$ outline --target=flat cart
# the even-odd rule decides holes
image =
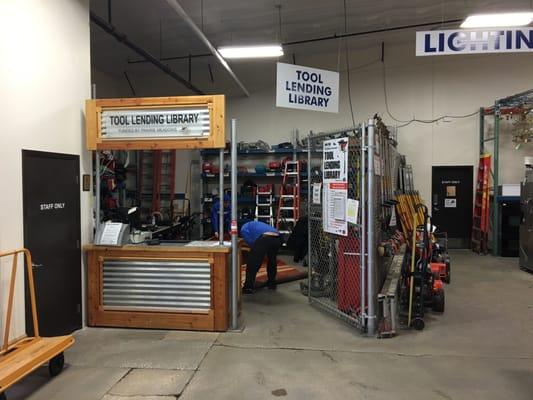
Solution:
[[[56,376],[62,371],[64,364],[64,350],[71,346],[74,342],[72,335],[53,337],[40,337],[39,330],[32,267],[32,259],[29,250],[23,249],[0,253],[0,259],[6,257],[12,257],[12,263],[4,333],[2,345],[0,352],[0,400],[6,400],[5,390],[47,362],[51,376]],[[34,333],[34,337],[23,337],[10,342],[10,328],[13,310],[13,303],[18,259],[20,254],[24,254],[27,270]]]

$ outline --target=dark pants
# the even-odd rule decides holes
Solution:
[[[251,251],[249,253],[247,261],[246,280],[244,286],[244,288],[254,289],[256,275],[266,255],[268,258],[267,271],[269,285],[274,285],[276,281],[277,265],[277,255],[281,244],[280,237],[264,235],[257,239],[251,247]]]

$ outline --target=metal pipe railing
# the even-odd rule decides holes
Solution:
[[[361,179],[361,195],[360,199],[361,217],[361,225],[359,230],[361,243],[360,258],[360,271],[361,293],[361,322],[364,327],[366,312],[366,284],[365,280],[366,278],[365,274],[366,266],[366,241],[365,234],[367,205],[366,207],[365,170],[366,166],[365,159],[365,143],[366,125],[363,123],[361,127],[361,169],[360,173]]]
[[[374,204],[375,197],[374,186],[374,175],[375,171],[374,166],[374,119],[368,120],[368,149],[367,153],[368,159],[368,200],[367,204],[368,214],[367,232],[368,238],[367,242],[368,254],[367,283],[368,300],[367,333],[370,335],[374,335],[376,331],[375,295],[375,275],[376,271],[375,258],[374,221],[375,217]]]
[[[219,244],[223,246],[224,236],[224,148],[219,149],[219,228],[218,226],[219,232]]]
[[[237,215],[237,149],[236,126],[236,119],[232,119],[231,122],[231,242],[232,248],[231,271],[231,329],[236,330],[238,327],[238,293],[240,278],[239,280],[240,273],[238,263],[238,248]]]
[[[312,182],[311,167],[312,143],[313,133],[311,130],[308,137],[307,146],[307,154],[308,158],[307,167],[308,191],[307,191],[308,227],[308,249],[307,253],[308,261],[308,301],[311,302],[311,296],[312,260],[311,261],[312,254],[311,231],[311,212],[312,190]]]

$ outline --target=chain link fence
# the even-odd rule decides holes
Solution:
[[[348,169],[347,173],[348,187],[348,198],[359,201],[362,205],[362,191],[361,156],[361,131],[346,130],[330,133],[310,136],[309,141],[311,148],[308,161],[310,177],[309,212],[309,232],[310,236],[309,253],[309,272],[308,295],[311,303],[332,313],[350,324],[362,329],[364,325],[362,315],[363,306],[364,272],[361,268],[361,251],[362,245],[361,224],[348,224],[348,231],[346,236],[337,235],[324,231],[324,209],[325,205],[323,201],[323,144],[325,140],[345,138],[348,144]],[[313,191],[316,184],[321,184],[320,202],[313,198]]]
[[[390,264],[390,260],[378,254],[378,246],[385,238],[392,217],[394,193],[398,174],[399,158],[396,148],[396,141],[378,118],[374,131],[374,191],[369,198],[367,191],[368,165],[366,140],[367,130],[364,126],[333,132],[310,135],[308,141],[310,148],[308,159],[309,183],[308,208],[309,218],[309,278],[306,292],[311,304],[321,308],[365,332],[367,321],[367,311],[370,301],[375,306],[377,299],[376,295],[385,281]],[[325,210],[330,204],[324,204],[324,195],[323,168],[324,164],[323,147],[325,141],[331,139],[345,139],[348,145],[347,197],[359,203],[359,211],[356,223],[348,223],[347,234],[341,235],[325,232],[324,228]],[[375,245],[372,250],[374,259],[374,295],[372,299],[368,299],[368,252],[367,245],[369,226],[373,226],[373,236]],[[375,210],[373,221],[367,221],[366,212],[369,199],[373,202]],[[313,192],[318,190],[317,184],[321,184],[320,202],[317,195],[313,199]]]

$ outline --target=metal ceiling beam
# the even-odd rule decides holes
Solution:
[[[165,0],[168,4],[186,23],[193,31],[196,35],[208,48],[230,75],[240,88],[245,95],[249,97],[251,95],[246,88],[240,80],[233,71],[226,61],[212,44],[202,31],[195,23],[185,11],[181,6],[177,0]]]
[[[128,39],[126,35],[116,30],[116,28],[97,15],[92,12],[90,12],[90,21],[99,27],[139,55],[143,57],[166,74],[170,76],[195,93],[201,95],[205,94],[205,93],[182,77],[147,51],[145,50]]]

